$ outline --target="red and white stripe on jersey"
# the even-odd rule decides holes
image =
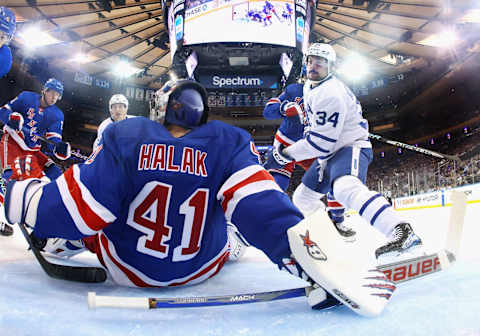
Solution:
[[[275,140],[273,141],[276,141],[282,144],[287,147],[296,142],[286,136],[279,130],[278,129],[275,135]]]
[[[237,205],[243,198],[267,190],[275,190],[282,191],[273,178],[261,165],[251,165],[236,172],[227,179],[217,194],[217,199],[221,201],[222,207],[225,213],[226,220],[230,221]]]
[[[56,183],[64,205],[69,213],[78,230],[87,236],[92,235],[114,221],[116,218],[110,211],[96,200],[85,185],[80,181],[80,168],[76,165],[74,165],[57,179]]]
[[[267,101],[266,105],[268,105],[278,103],[280,104],[281,102],[282,101],[278,98],[271,98]]]
[[[47,132],[46,131],[45,136],[47,139],[55,138],[59,138],[61,141],[62,137],[61,134],[60,134],[56,132]]]
[[[195,284],[203,281],[217,274],[223,266],[229,255],[228,246],[228,241],[222,250],[213,258],[200,267],[199,269],[184,277],[163,282],[152,279],[132,266],[122,261],[116,252],[114,244],[100,231],[99,235],[101,256],[113,279],[117,284],[132,287],[157,287],[189,285]]]

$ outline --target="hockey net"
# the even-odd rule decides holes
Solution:
[[[237,2],[233,4],[232,5],[232,21],[244,20],[248,20],[249,5],[249,1],[243,1],[241,2]]]

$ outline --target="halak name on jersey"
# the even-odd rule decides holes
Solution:
[[[163,144],[143,144],[140,150],[138,160],[138,170],[159,170],[185,173],[204,177],[208,176],[205,160],[207,156],[207,153],[203,151],[189,147],[183,147],[181,162],[174,162],[175,152],[175,146]]]

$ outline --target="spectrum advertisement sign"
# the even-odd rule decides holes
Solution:
[[[276,76],[262,75],[241,75],[227,74],[219,75],[213,74],[215,75],[199,75],[199,82],[207,88],[210,89],[242,89],[249,88],[253,89],[258,88],[278,88],[278,79]]]

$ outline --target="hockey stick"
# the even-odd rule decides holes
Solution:
[[[103,269],[98,267],[78,266],[74,266],[62,265],[51,263],[45,259],[38,249],[35,247],[27,230],[24,223],[18,223],[19,226],[29,246],[40,265],[47,275],[53,278],[70,281],[89,283],[95,283],[104,282],[107,277],[106,271]]]
[[[77,152],[72,149],[71,150],[71,155],[84,161],[88,160],[88,156],[83,155],[78,152]],[[36,133],[33,133],[33,135],[42,141],[49,144],[53,145],[57,144],[55,142],[44,137]]]
[[[454,155],[443,154],[438,152],[419,147],[392,140],[387,139],[379,135],[372,134],[370,133],[368,138],[372,139],[392,145],[397,147],[401,147],[406,149],[418,152],[427,155],[443,159],[446,159],[454,161],[461,161],[461,160],[458,156]]]
[[[239,294],[219,296],[195,297],[159,298],[152,298],[100,296],[93,292],[88,292],[88,305],[91,310],[99,307],[135,308],[144,309],[171,308],[184,308],[214,306],[231,305],[262,302],[267,302],[307,296],[312,287],[303,287],[291,289],[266,292]],[[412,280],[416,278],[437,272],[446,268],[455,261],[454,255],[444,250],[437,253],[377,267],[386,274],[388,278],[396,283]],[[335,306],[340,305],[339,301],[327,299],[325,306],[321,310]]]
[[[71,151],[71,155],[76,157],[84,161],[88,160],[88,156],[83,155],[79,153],[78,153],[72,149]],[[36,133],[32,134],[42,141],[49,144],[54,145],[56,143]],[[0,127],[3,126],[5,126],[6,125],[0,122]],[[28,130],[24,128],[21,130],[24,131],[27,133],[30,133],[25,131],[27,131]]]
[[[94,309],[98,307],[138,308],[143,309],[170,308],[202,307],[207,306],[214,306],[231,305],[262,302],[267,302],[307,296],[307,291],[313,287],[301,287],[292,289],[254,293],[218,296],[196,297],[160,298],[119,297],[107,296],[99,296],[94,292],[88,292],[88,304],[89,308]],[[338,304],[337,300],[329,306],[334,306]]]

